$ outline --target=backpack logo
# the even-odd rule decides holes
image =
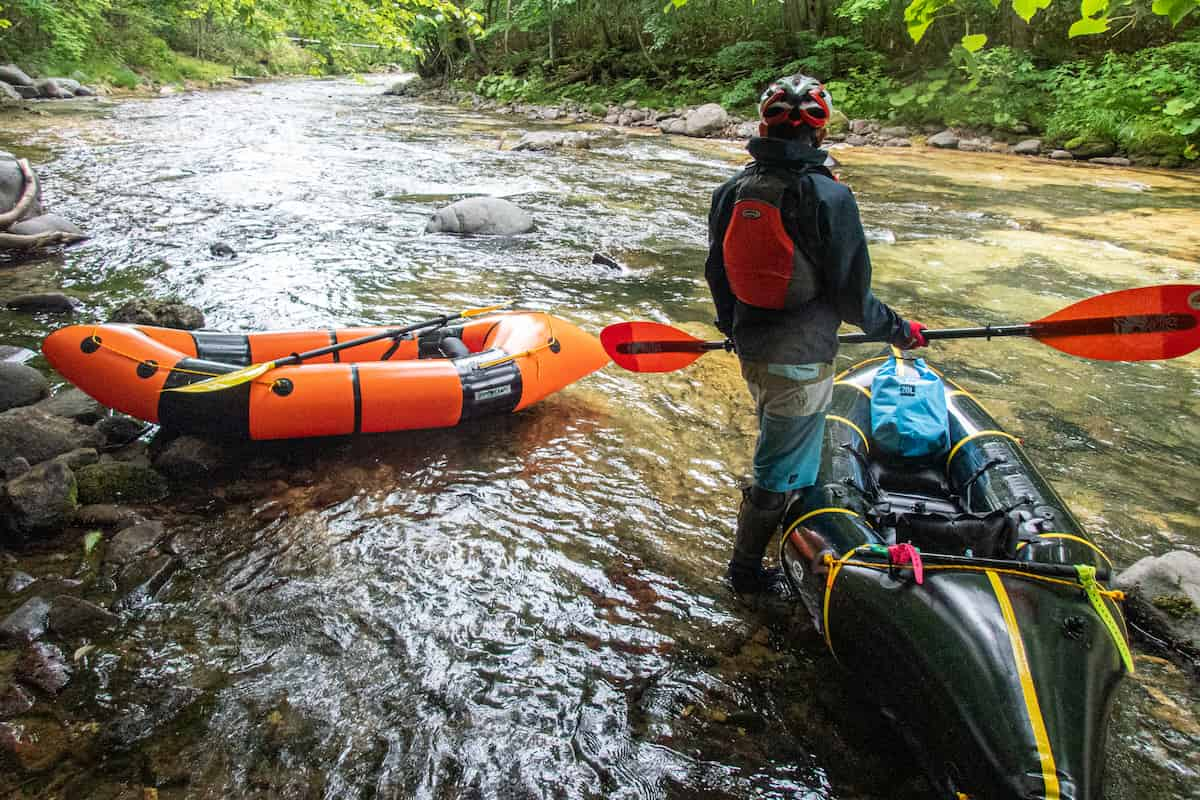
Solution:
[[[905,397],[916,397],[916,386],[911,384],[900,384],[899,388],[900,390],[900,396]]]
[[[1200,310],[1200,290],[1189,295],[1188,303],[1191,308],[1196,310]]]
[[[763,215],[757,210],[748,208],[741,211],[741,216],[748,219],[760,219]]]

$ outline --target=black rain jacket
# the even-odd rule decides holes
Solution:
[[[782,211],[786,230],[818,269],[822,283],[820,295],[797,310],[771,310],[744,304],[733,294],[724,268],[723,242],[735,201],[736,185],[744,170],[737,173],[714,192],[709,217],[709,250],[705,274],[717,309],[717,327],[733,340],[740,360],[782,364],[831,363],[838,350],[837,330],[843,321],[854,324],[868,334],[892,341],[907,341],[910,326],[895,311],[878,300],[871,290],[871,265],[858,207],[849,188],[837,182],[823,165],[828,154],[803,142],[758,137],[751,139],[747,148],[758,164],[792,173],[794,191],[787,192]]]

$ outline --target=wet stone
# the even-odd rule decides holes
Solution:
[[[0,411],[5,411],[12,408],[30,405],[40,400],[48,394],[48,385],[43,375],[37,370],[23,364],[11,362],[0,362]]]
[[[56,634],[63,636],[94,636],[99,633],[117,626],[121,620],[118,616],[88,601],[68,595],[59,595],[52,600],[49,617],[49,628]]]
[[[35,582],[35,578],[28,574],[18,570],[14,570],[8,576],[5,582],[5,591],[11,595],[16,595],[21,593],[22,591]]]
[[[144,518],[137,512],[129,508],[110,504],[91,504],[82,506],[76,511],[74,519],[76,523],[82,525],[121,529],[143,522]]]
[[[180,561],[167,554],[129,564],[119,575],[117,585],[121,599],[115,604],[115,608],[126,609],[135,607],[152,599],[178,569],[182,565]]]
[[[12,297],[5,301],[5,305],[8,309],[26,312],[73,313],[77,301],[61,293],[36,293]]]
[[[103,417],[95,426],[104,438],[106,446],[119,446],[127,444],[137,439],[147,429],[147,423],[124,415],[113,415]]]
[[[205,324],[204,314],[198,309],[178,301],[143,299],[127,302],[115,312],[111,321],[136,324],[149,325],[188,330],[203,328]]]
[[[24,457],[17,456],[6,461],[0,469],[0,478],[6,481],[13,480],[29,472],[31,468],[30,463]]]
[[[6,688],[0,689],[0,719],[9,719],[23,714],[33,707],[35,699],[28,691],[16,683],[11,683]]]
[[[93,428],[81,425],[70,419],[48,415],[35,407],[22,407],[0,413],[0,463],[18,456],[25,458],[30,464],[36,464],[81,447],[99,447],[103,441],[101,435]]]
[[[57,694],[70,682],[72,671],[63,653],[57,646],[42,642],[34,642],[27,648],[18,661],[15,668],[15,674],[21,681],[41,689],[50,694]]]
[[[205,477],[218,470],[226,458],[226,449],[216,443],[195,436],[180,436],[163,447],[153,460],[154,467],[172,480],[178,482],[188,481]]]
[[[62,417],[72,419],[85,425],[93,425],[103,416],[106,410],[100,403],[79,389],[70,387],[38,403],[37,409],[52,416]]]
[[[100,737],[101,746],[112,749],[124,750],[158,733],[190,708],[202,695],[201,690],[190,687],[171,687],[158,691],[147,700],[140,698],[138,703],[131,705],[119,716],[106,726]]]
[[[27,473],[5,484],[7,516],[7,526],[10,532],[23,537],[37,532],[61,528],[71,519],[77,506],[77,485],[74,473],[65,465],[56,461],[36,465]]]
[[[70,741],[62,727],[56,722],[46,719],[24,720],[19,723],[0,723],[0,751],[6,751],[14,757],[24,771],[35,773],[45,771],[60,762],[67,754],[70,748]]]
[[[8,641],[31,642],[40,638],[47,630],[49,617],[50,603],[40,596],[31,598],[6,617],[0,623],[0,638]]]
[[[108,543],[105,552],[105,561],[121,564],[127,564],[138,556],[153,549],[158,542],[164,535],[164,528],[161,522],[153,521],[137,524],[119,531]]]

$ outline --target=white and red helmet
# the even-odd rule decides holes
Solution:
[[[808,76],[798,74],[778,79],[770,84],[760,97],[759,111],[763,126],[789,125],[793,127],[808,126],[818,129],[826,125],[832,113],[833,103],[829,93],[820,81]]]

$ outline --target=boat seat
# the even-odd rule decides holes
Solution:
[[[900,462],[890,462],[876,459],[871,462],[871,471],[877,485],[883,489],[885,493],[908,493],[948,499],[955,497],[940,466],[933,463],[915,463],[911,460]]]
[[[444,356],[451,359],[465,357],[471,355],[471,352],[461,339],[450,336],[441,339],[438,345],[439,349]]]

